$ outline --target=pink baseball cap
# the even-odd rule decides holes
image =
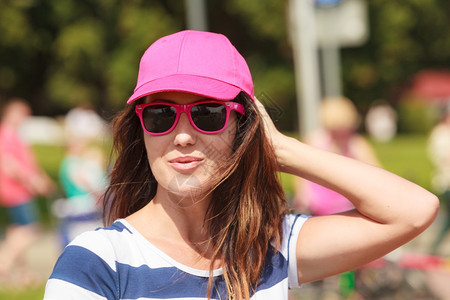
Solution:
[[[224,35],[215,33],[189,30],[185,30],[160,38],[149,47],[141,58],[136,88],[132,96],[128,99],[127,104],[152,93],[168,91],[176,91],[187,92],[221,100],[232,100],[242,91],[254,99],[254,89],[251,74],[245,60],[228,39]]]

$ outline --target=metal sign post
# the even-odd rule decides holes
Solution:
[[[317,0],[315,14],[317,30],[317,38],[318,46],[321,50],[323,90],[323,97],[342,96],[342,83],[340,49],[344,47],[358,46],[364,44],[368,37],[367,10],[365,0]]]
[[[338,96],[342,95],[340,61],[340,47],[358,46],[364,43],[368,37],[367,11],[365,0],[290,0],[289,4],[290,36],[293,45],[297,99],[298,120],[300,135],[315,129],[319,126],[318,115],[320,100],[323,96]],[[318,48],[322,48],[322,70],[319,66]],[[321,96],[321,72],[323,81],[324,92]]]
[[[186,25],[188,29],[194,30],[207,31],[208,29],[207,13],[206,9],[206,5],[204,0],[185,0],[186,14]]]
[[[290,30],[294,53],[295,79],[296,83],[297,99],[298,123],[300,135],[310,132],[318,127],[318,109],[320,98],[320,83],[317,50],[317,41],[315,28],[314,9],[314,5],[313,1],[307,0],[290,0]]]

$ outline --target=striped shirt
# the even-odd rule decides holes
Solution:
[[[59,258],[47,283],[44,300],[59,299],[206,299],[206,294],[209,276],[209,271],[193,269],[179,263],[160,250],[146,239],[124,219],[119,219],[108,227],[83,233],[67,246]],[[296,247],[298,234],[307,217],[298,215],[287,215],[283,221],[283,240],[280,250],[275,252],[271,245],[266,258],[261,280],[250,299],[288,299],[288,288],[298,286],[296,256]],[[214,280],[211,299],[227,299],[226,287],[222,274],[222,269],[213,270]]]

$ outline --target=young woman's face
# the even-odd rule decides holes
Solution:
[[[192,126],[186,113],[182,113],[175,128],[169,133],[162,135],[151,135],[144,132],[144,141],[151,170],[158,184],[158,188],[168,191],[170,195],[181,196],[181,198],[192,198],[193,202],[206,192],[210,190],[212,182],[211,178],[221,169],[231,154],[236,128],[236,113],[232,110],[228,124],[225,130],[216,134],[208,134],[199,132]],[[149,103],[157,101],[171,102],[177,104],[188,104],[207,99],[205,97],[187,93],[177,92],[163,92],[147,96],[145,103]]]

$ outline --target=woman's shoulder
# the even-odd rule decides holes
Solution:
[[[288,251],[289,248],[296,244],[297,238],[300,231],[304,223],[308,220],[309,216],[298,214],[288,214],[284,216],[282,225],[283,233],[283,237],[281,251],[283,252]]]
[[[283,219],[283,230],[286,234],[294,230],[295,232],[295,227],[299,227],[297,229],[299,230],[302,226],[303,224],[310,216],[299,214],[286,214]]]
[[[45,298],[61,299],[69,293],[77,295],[81,298],[85,299],[101,295],[105,297],[101,299],[118,299],[116,294],[119,285],[117,257],[118,250],[125,243],[121,240],[126,239],[127,229],[125,225],[119,221],[117,221],[110,226],[91,231],[87,231],[79,235],[66,247],[56,263],[52,273],[47,284]]]
[[[102,227],[91,231],[87,231],[82,233],[75,238],[67,247],[76,247],[85,249],[102,256],[106,253],[115,252],[115,247],[123,247],[125,241],[129,239],[132,232],[127,226],[126,223],[119,219],[112,224],[106,227]]]

